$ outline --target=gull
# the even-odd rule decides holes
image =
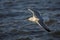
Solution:
[[[51,31],[47,26],[46,24],[45,26],[45,24],[42,17],[41,16],[36,10],[32,9],[27,9],[34,15],[32,17],[28,18],[28,20],[36,23],[41,27],[43,27],[47,32],[51,32]]]

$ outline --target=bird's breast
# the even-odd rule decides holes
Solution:
[[[35,17],[31,17],[27,20],[34,22],[39,21],[39,19]]]

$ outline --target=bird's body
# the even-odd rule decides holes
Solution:
[[[48,27],[44,24],[43,19],[39,13],[33,9],[27,9],[34,14],[33,15],[33,16],[29,18],[28,19],[28,20],[36,23],[41,27],[42,26],[46,31],[50,32],[49,28],[46,28]]]
[[[39,19],[35,17],[30,17],[28,20],[35,22],[40,20]]]

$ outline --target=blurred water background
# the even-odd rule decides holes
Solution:
[[[60,40],[60,4],[60,0],[0,0],[0,40]],[[27,18],[32,16],[31,11],[30,13],[27,9],[29,8],[33,8],[39,12],[43,18],[45,23],[48,27],[50,29],[54,31],[59,31],[57,34],[58,35],[57,37],[55,33],[55,35],[53,34],[51,34],[47,32],[36,24],[36,23],[31,22],[25,19],[27,19]]]

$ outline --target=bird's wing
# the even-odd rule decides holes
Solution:
[[[40,19],[38,22],[46,31],[50,32],[52,31],[48,29],[50,28],[48,28],[46,24],[45,26],[45,23],[40,21]]]
[[[34,11],[31,10],[31,9],[27,9],[33,14],[33,18],[35,16]]]

